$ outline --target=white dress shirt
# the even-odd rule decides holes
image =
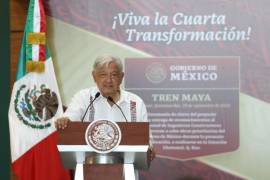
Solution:
[[[146,122],[147,120],[147,114],[146,107],[142,99],[138,96],[130,92],[124,90],[120,90],[120,99],[116,104],[123,110],[124,116],[120,110],[115,104],[112,106],[108,103],[107,98],[100,95],[93,103],[88,109],[87,108],[91,102],[95,97],[96,93],[100,90],[96,87],[92,87],[87,89],[84,89],[75,94],[63,116],[68,118],[72,121],[81,121],[86,111],[87,112],[84,118],[83,122],[101,119],[106,120],[111,120],[117,122],[125,122],[125,116],[127,119],[127,121]]]

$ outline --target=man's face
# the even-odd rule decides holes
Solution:
[[[120,71],[116,63],[114,62],[112,62],[108,65],[104,65],[100,67],[97,67],[92,73],[94,79],[102,95],[106,97],[111,96],[116,96],[120,89],[120,85],[122,82],[122,78],[123,80],[124,73]]]

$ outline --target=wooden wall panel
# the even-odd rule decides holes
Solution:
[[[10,0],[10,30],[13,31],[23,31],[24,29],[25,22],[28,6],[28,1],[30,0]]]
[[[21,41],[23,34],[25,23],[27,12],[27,11],[29,0],[10,0],[10,42],[11,47],[10,50],[10,58],[11,67],[10,71],[11,75],[10,74],[10,79],[11,89],[15,80],[17,65],[18,57]]]
[[[11,89],[14,82],[15,82],[17,66],[18,59],[20,47],[21,45],[21,41],[23,36],[23,32],[12,32],[11,35],[10,40],[11,38],[10,46],[11,44],[11,55],[10,53],[11,62],[10,60],[11,66],[10,73],[11,73],[10,77]]]

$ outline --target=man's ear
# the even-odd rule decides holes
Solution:
[[[120,81],[121,83],[119,84],[121,84],[124,77],[124,72],[122,72],[120,78],[121,80]]]
[[[93,69],[92,74],[92,76],[95,82],[96,82],[96,73]]]

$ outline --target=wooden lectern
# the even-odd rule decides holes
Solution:
[[[100,180],[118,180],[135,179],[134,169],[148,169],[150,165],[149,138],[149,122],[119,122],[117,123],[121,130],[122,138],[119,146],[115,148],[112,152],[105,154],[96,153],[93,148],[86,144],[85,139],[85,132],[90,122],[70,122],[67,128],[63,130],[58,130],[59,134],[58,141],[58,149],[61,155],[62,162],[66,168],[75,169],[75,179]]]

